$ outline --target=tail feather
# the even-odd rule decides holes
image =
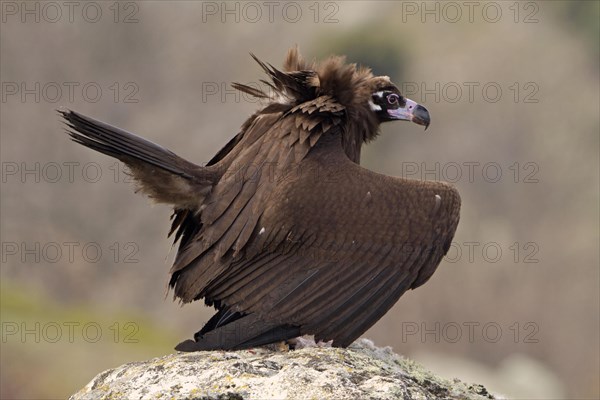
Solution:
[[[170,151],[141,137],[70,110],[59,110],[59,112],[67,122],[68,126],[75,131],[67,131],[72,139],[77,142],[98,151],[116,158],[127,156],[144,161],[178,175],[188,178],[193,178],[182,167],[176,166],[182,161],[193,166]]]
[[[70,110],[57,110],[65,120],[68,127],[67,132],[73,141],[102,153],[116,158],[126,163],[135,179],[140,185],[139,189],[158,202],[173,204],[180,208],[198,209],[212,188],[213,182],[213,177],[207,169],[198,166],[178,156],[169,150],[138,136]]]
[[[236,319],[229,323],[221,326],[204,334],[196,336],[196,341],[190,340],[186,340],[175,347],[176,350],[187,352],[205,350],[237,350],[250,348],[290,339],[301,335],[300,327],[273,322],[269,322],[261,321],[256,314],[249,314]]]

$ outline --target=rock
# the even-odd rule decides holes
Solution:
[[[437,377],[412,361],[394,354],[389,347],[379,348],[367,339],[360,339],[347,349],[315,347],[283,352],[268,348],[261,348],[239,351],[216,351],[173,354],[141,362],[130,363],[101,373],[79,392],[71,396],[69,400],[116,399],[180,399],[213,400],[270,399],[353,399],[479,399],[495,399],[483,386],[466,384],[456,379],[451,381]]]

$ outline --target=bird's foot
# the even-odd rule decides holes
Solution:
[[[298,337],[288,340],[287,342],[291,350],[292,349],[297,350],[305,348],[325,348],[332,347],[332,340],[325,342],[321,341],[315,342],[314,336],[310,335],[306,335]]]

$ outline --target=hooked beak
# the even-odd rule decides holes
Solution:
[[[417,124],[425,126],[425,131],[430,124],[430,116],[428,110],[424,107],[413,101],[409,99],[406,99],[406,103],[404,107],[395,109],[387,109],[388,113],[393,120],[404,120],[411,121]]]

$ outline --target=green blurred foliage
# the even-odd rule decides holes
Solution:
[[[600,1],[595,1],[580,0],[576,1],[552,2],[551,5],[555,14],[555,18],[562,22],[568,29],[574,32],[582,38],[588,47],[590,52],[596,56],[594,57],[600,65]]]
[[[0,390],[0,399],[31,399],[66,398],[85,385],[102,370],[137,360],[143,360],[171,352],[177,339],[154,322],[135,313],[118,312],[111,315],[97,306],[82,304],[66,306],[44,296],[31,292],[21,285],[2,281],[0,292],[0,322],[2,326],[2,349],[0,356],[2,367]]]
[[[410,55],[407,51],[408,46],[400,35],[390,35],[383,37],[381,32],[394,32],[383,25],[380,30],[374,30],[372,24],[365,24],[347,32],[329,35],[326,40],[319,41],[313,50],[317,59],[322,59],[332,54],[346,55],[347,61],[370,67],[375,75],[386,75],[399,82],[403,79],[407,61]]]

